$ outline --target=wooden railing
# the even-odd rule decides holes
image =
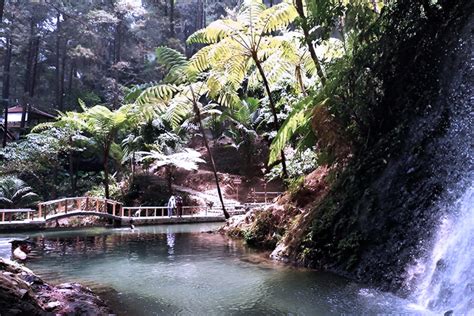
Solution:
[[[257,203],[268,203],[283,193],[284,192],[280,192],[262,191],[263,192],[255,191],[251,191],[249,194],[248,198],[248,202]]]
[[[72,211],[106,213],[115,216],[122,216],[122,204],[113,200],[93,197],[72,197],[70,198],[66,198],[40,203],[38,205],[38,218],[42,218],[46,219],[49,216],[60,214],[66,214]]]
[[[139,207],[123,207],[123,216],[130,217],[161,217],[168,216],[168,206],[141,206]],[[195,215],[206,216],[210,213],[212,213],[211,208],[206,206],[182,206],[182,215],[186,215],[193,216]],[[178,209],[174,208],[172,213],[175,217],[177,214],[177,210]]]
[[[27,221],[32,219],[32,217],[33,213],[37,211],[36,210],[30,209],[0,209],[0,218],[1,222],[23,221]]]
[[[33,220],[45,220],[53,216],[67,214],[73,212],[81,212],[102,213],[118,217],[163,217],[168,216],[168,206],[150,206],[128,207],[123,207],[122,203],[107,199],[92,197],[72,197],[70,198],[65,198],[39,203],[37,210],[31,209],[0,209],[0,222],[23,222]],[[215,204],[212,206],[182,206],[182,215],[189,216],[218,216],[222,215],[222,210],[220,204]],[[225,203],[226,210],[230,213],[238,212],[239,208],[244,209],[266,203],[250,203],[243,205],[238,205],[234,203]],[[173,217],[178,216],[176,208],[173,211]]]

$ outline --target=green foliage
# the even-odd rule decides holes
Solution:
[[[271,211],[267,210],[262,210],[254,213],[256,217],[253,223],[249,228],[244,230],[242,233],[244,239],[248,245],[253,246],[260,248],[270,249],[274,249],[278,241],[280,240],[284,233],[283,229],[276,227],[276,220],[273,215]]]
[[[278,159],[280,151],[284,149],[289,143],[292,138],[299,131],[311,131],[311,123],[314,100],[312,96],[304,99],[299,102],[293,107],[291,112],[279,130],[270,147],[269,164],[271,164]],[[326,103],[328,99],[326,99],[319,103],[320,106]]]
[[[246,77],[249,76],[249,85],[255,89],[257,83],[262,80],[257,70],[253,68],[252,60],[262,62],[269,61],[263,65],[267,73],[274,74],[268,78],[273,82],[277,80],[283,72],[288,71],[287,67],[279,66],[288,64],[282,62],[281,58],[290,55],[289,51],[294,50],[287,38],[280,36],[272,36],[271,32],[282,30],[292,22],[297,15],[294,7],[286,1],[267,9],[261,0],[249,0],[242,3],[236,16],[224,18],[212,23],[204,29],[197,31],[188,38],[188,43],[209,44],[191,58],[190,68],[198,72],[202,72],[210,70],[207,79],[207,85],[209,89],[209,96],[221,104],[227,106],[238,106],[239,102],[237,92],[241,87]]]
[[[116,177],[110,177],[109,180],[109,189],[108,195],[109,193],[109,198],[116,201],[121,201],[123,200],[123,196],[122,191],[119,184],[115,178]],[[104,185],[102,185],[94,184],[91,189],[84,194],[87,196],[91,196],[95,197],[106,198],[107,197]],[[101,178],[105,177],[102,174]]]
[[[140,161],[151,161],[151,165],[153,169],[158,169],[165,166],[171,166],[182,169],[190,171],[191,170],[198,170],[198,163],[206,163],[203,159],[200,158],[201,154],[198,152],[189,148],[186,148],[182,151],[167,155],[163,154],[157,150],[153,150],[149,152],[136,152],[140,157]]]
[[[39,196],[35,193],[31,187],[27,186],[25,182],[15,177],[8,176],[6,177],[0,177],[0,208],[25,208],[34,207],[40,200]]]
[[[308,148],[303,151],[299,151],[292,157],[288,161],[287,166],[289,178],[288,179],[288,184],[293,183],[293,179],[295,179],[307,174],[315,169],[318,165],[318,157],[315,148]],[[270,172],[266,174],[266,178],[270,181],[278,178],[281,173],[281,168],[282,167],[278,166],[273,168]]]

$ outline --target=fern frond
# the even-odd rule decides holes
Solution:
[[[285,148],[291,139],[299,129],[300,127],[304,125],[308,126],[308,122],[311,120],[312,98],[308,97],[299,102],[294,108],[279,130],[278,130],[277,134],[270,147],[269,164],[271,164],[279,159],[280,152]],[[325,104],[329,99],[325,99],[317,104],[316,106],[321,106]]]
[[[139,105],[154,104],[160,106],[169,101],[178,90],[176,86],[167,84],[160,84],[146,89],[136,98],[135,104]]]
[[[294,21],[298,14],[293,4],[287,1],[284,1],[267,9],[261,12],[258,27],[262,33],[268,33],[285,28]]]
[[[176,96],[171,100],[166,109],[164,109],[164,113],[163,118],[170,123],[173,129],[178,128],[185,118],[191,115],[192,111],[192,104],[189,99],[185,96]]]
[[[202,48],[197,52],[197,53],[192,56],[189,62],[189,68],[196,71],[197,72],[203,72],[207,70],[210,66],[210,52],[215,48],[212,46],[206,46]]]
[[[266,7],[261,0],[244,0],[240,9],[237,16],[237,20],[243,22],[246,27],[254,27],[255,22],[261,14],[265,11]]]
[[[197,31],[190,36],[187,40],[187,44],[211,44],[216,43],[225,38],[229,36],[233,33],[240,31],[243,27],[240,22],[229,19],[221,19],[211,23],[205,28]]]
[[[187,63],[187,59],[183,54],[176,50],[168,47],[162,46],[157,48],[156,48],[155,52],[157,60],[158,63],[164,66],[168,70],[173,68],[174,67],[181,67],[186,65]]]

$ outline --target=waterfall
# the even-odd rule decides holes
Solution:
[[[456,315],[474,315],[474,184],[472,180],[470,185],[461,197],[454,205],[450,213],[442,219],[438,230],[438,234],[432,252],[422,265],[424,270],[415,295],[418,304],[427,309],[437,312],[447,312],[451,311]]]

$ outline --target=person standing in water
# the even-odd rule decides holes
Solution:
[[[172,196],[170,198],[167,205],[168,215],[170,217],[172,217],[173,213],[174,208],[175,210],[176,204],[176,199],[174,195],[170,195]]]

